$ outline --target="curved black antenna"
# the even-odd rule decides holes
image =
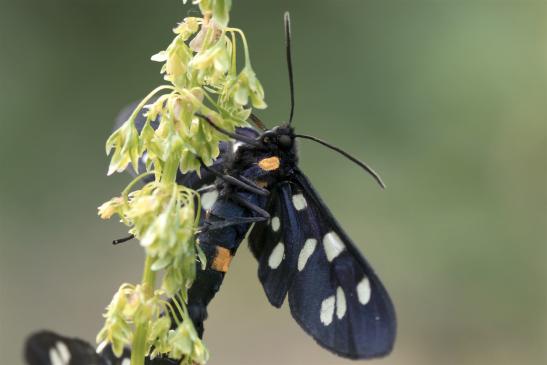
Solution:
[[[261,147],[262,145],[254,139],[235,133],[230,132],[218,126],[208,117],[202,114],[196,113],[195,115],[202,119],[206,120],[209,125],[219,132],[228,136],[238,141],[257,147]]]
[[[286,46],[286,54],[288,70],[289,75],[290,91],[290,95],[291,101],[289,121],[288,120],[289,127],[292,123],[294,112],[295,105],[294,96],[294,90],[293,71],[292,67],[291,44],[291,27],[290,14],[287,10],[284,15],[285,32]]]
[[[322,140],[312,136],[298,134],[294,136],[297,137],[311,140],[319,143],[341,154],[347,158],[361,167],[371,175],[384,190],[386,186],[379,175],[371,168],[363,162],[352,156],[348,153],[339,148],[328,143]]]

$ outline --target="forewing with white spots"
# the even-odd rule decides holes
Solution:
[[[297,323],[322,346],[342,356],[356,359],[383,356],[391,351],[395,339],[396,327],[395,312],[391,301],[386,291],[371,267],[336,221],[325,204],[304,175],[296,170],[291,186],[292,204],[288,210],[295,214],[297,223],[289,228],[298,230],[299,234],[290,234],[301,241],[291,243],[300,248],[297,252],[296,274],[292,276],[292,280],[288,294],[291,312]]]
[[[271,216],[270,221],[256,223],[249,236],[249,244],[252,252],[259,262],[258,275],[270,303],[277,307],[281,306],[286,296],[300,258],[298,256],[303,244],[301,232],[297,225],[297,213],[292,206],[292,195],[289,183],[281,183],[272,191],[267,208]]]
[[[97,354],[94,348],[88,343],[79,339],[64,337],[49,331],[44,331],[32,335],[27,341],[25,345],[25,360],[28,365],[71,365],[75,364],[90,365],[122,365],[121,361],[113,362],[108,362],[101,354]]]
[[[94,347],[90,344],[80,339],[64,337],[50,331],[43,331],[31,335],[27,340],[25,346],[25,360],[27,365],[130,365],[130,351],[126,348],[118,359],[113,353],[111,347],[107,347],[102,351],[97,353]],[[178,365],[180,360],[164,358],[156,358],[151,360],[147,358],[144,365]]]

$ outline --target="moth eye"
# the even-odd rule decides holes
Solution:
[[[292,140],[290,136],[286,135],[281,135],[280,137],[279,135],[278,141],[281,146],[285,148],[289,148],[292,144]]]

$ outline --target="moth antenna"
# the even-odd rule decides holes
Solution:
[[[318,138],[311,136],[298,134],[294,136],[297,137],[311,140],[323,145],[341,154],[353,162],[358,165],[370,174],[376,181],[380,185],[383,190],[386,186],[379,175],[370,167],[365,163],[354,157],[340,148],[330,144]]]
[[[112,244],[115,245],[117,245],[126,242],[136,237],[132,234],[132,235],[122,238],[114,240],[113,240]]]
[[[234,139],[254,146],[259,147],[262,145],[259,143],[255,140],[239,134],[228,131],[218,126],[208,117],[202,114],[196,113],[195,115],[203,119],[212,127],[219,132],[228,136]]]
[[[290,14],[287,10],[284,15],[285,32],[286,48],[286,54],[288,70],[289,77],[290,95],[290,108],[289,123],[288,121],[289,127],[292,123],[294,112],[295,105],[294,94],[294,88],[293,71],[292,64],[291,41],[291,25]]]

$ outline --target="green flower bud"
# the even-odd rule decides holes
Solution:
[[[132,286],[128,284],[123,284],[114,296],[112,301],[107,308],[107,311],[104,316],[106,320],[103,327],[97,336],[97,342],[100,343],[99,347],[103,349],[106,345],[111,344],[114,352],[118,357],[122,355],[124,347],[130,344],[132,333],[131,327],[126,319],[124,313],[128,305],[127,296],[134,291]]]
[[[231,0],[214,0],[213,5],[213,19],[219,24],[223,26],[227,26],[229,21],[229,13],[231,6]]]
[[[139,146],[138,133],[133,121],[130,120],[125,122],[122,126],[111,135],[107,141],[106,146],[106,152],[108,156],[113,148],[114,150],[109,168],[108,175],[110,175],[115,172],[121,172],[125,170],[130,162],[132,163],[134,170],[138,171]]]
[[[187,66],[192,58],[192,52],[182,38],[177,37],[167,49],[167,57],[164,71],[166,74],[166,80],[171,81],[175,86],[183,88],[186,86],[187,77],[186,76]]]
[[[198,0],[199,6],[201,13],[205,15],[212,12],[213,6],[213,2],[216,0]]]
[[[195,17],[186,17],[184,21],[178,24],[176,28],[173,29],[173,32],[178,35],[179,38],[185,41],[199,29],[199,19]]]
[[[123,210],[125,203],[124,199],[121,197],[116,197],[105,203],[98,207],[98,213],[101,219],[110,219],[114,214],[118,214],[119,216],[123,216]]]
[[[232,78],[226,85],[224,91],[225,99],[225,103],[232,103],[240,107],[244,107],[249,103],[249,99],[251,100],[251,104],[256,108],[264,108],[267,106],[264,100],[264,91],[262,86],[256,77],[256,75],[252,69],[247,65],[235,79]]]
[[[195,52],[199,52],[203,51],[219,40],[222,34],[222,30],[221,29],[216,22],[209,20],[211,21],[204,22],[200,30],[192,40],[189,44],[190,48]]]

